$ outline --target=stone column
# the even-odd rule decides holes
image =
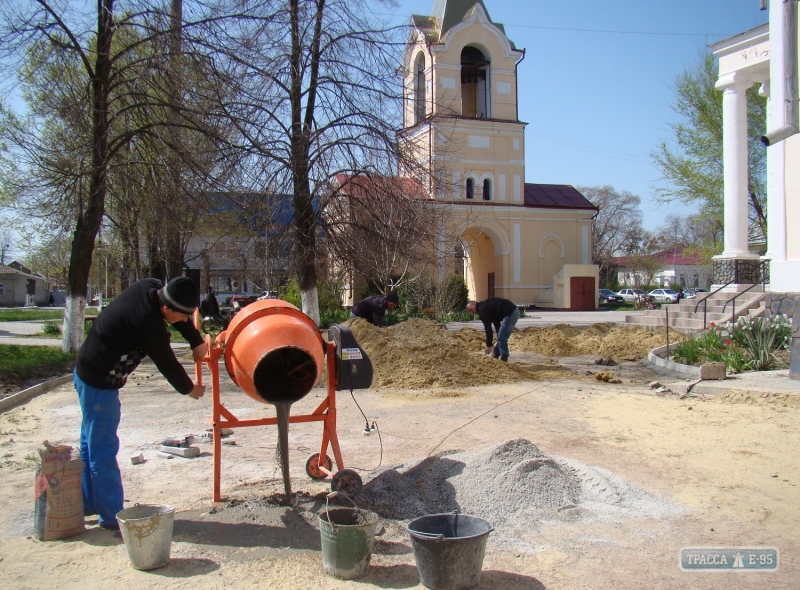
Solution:
[[[724,176],[724,251],[718,258],[755,258],[748,250],[748,165],[746,89],[751,85],[751,81],[738,72],[733,72],[720,77],[715,87],[723,91],[723,154]]]

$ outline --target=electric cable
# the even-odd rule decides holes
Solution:
[[[377,424],[374,420],[370,426],[369,420],[360,405],[357,401],[354,395],[354,390],[350,388],[350,394],[354,402],[365,419],[365,433],[371,433],[372,429],[378,433],[380,452],[379,462],[377,466],[371,469],[360,467],[350,467],[348,468],[360,471],[373,472],[380,468],[382,464],[383,454],[382,436]]]
[[[448,438],[460,430],[476,421],[487,414],[500,407],[530,394],[540,390],[549,385],[568,380],[566,376],[559,379],[553,379],[545,382],[541,385],[509,399],[499,403],[471,419],[465,423],[450,431],[426,456],[426,458],[431,456]],[[600,346],[594,355],[598,357],[605,343],[601,342]],[[588,366],[588,359],[583,366],[585,370]]]

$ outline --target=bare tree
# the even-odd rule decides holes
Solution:
[[[680,248],[686,252],[698,254],[705,263],[710,264],[712,256],[720,253],[722,244],[722,225],[719,220],[700,213],[688,216],[668,215],[664,218],[664,222],[655,232],[656,238],[663,247]]]
[[[378,284],[382,293],[393,291],[413,277],[412,269],[417,272],[436,263],[435,233],[431,229],[439,227],[437,210],[429,206],[424,189],[414,179],[379,177],[375,178],[359,175],[339,178],[341,183],[329,203],[324,221],[326,240],[334,257],[340,265],[354,269],[361,276]]]
[[[135,160],[148,151],[150,165],[144,178],[176,178],[164,172],[169,163],[157,157],[180,146],[165,131],[176,126],[213,136],[200,108],[193,111],[175,103],[173,88],[177,80],[168,80],[170,70],[161,66],[165,45],[175,22],[158,0],[129,0],[117,14],[114,0],[99,0],[94,24],[91,17],[74,10],[70,3],[53,0],[24,0],[5,4],[0,17],[0,44],[4,49],[3,67],[13,76],[21,78],[30,112],[23,121],[5,111],[1,130],[11,149],[17,168],[2,178],[5,187],[18,197],[28,197],[30,210],[52,214],[50,224],[73,233],[67,288],[67,298],[62,349],[76,351],[83,340],[83,321],[91,262],[100,225],[109,211],[109,193],[123,202],[142,197],[143,181],[117,191],[122,153]],[[140,276],[134,257],[141,233],[148,239],[147,249],[153,254],[157,252],[154,227],[140,232],[141,215],[132,216],[123,204],[111,223],[127,230],[130,249],[127,260]],[[186,209],[179,193],[164,190],[163,183],[153,183],[156,194],[170,193],[180,210]],[[193,66],[205,64],[203,51],[195,52]],[[155,214],[154,219],[162,222],[172,210]],[[193,68],[194,84],[206,79]],[[173,231],[160,236],[161,244],[173,238]],[[153,212],[152,206],[140,210]]]
[[[223,72],[235,101],[219,100],[241,136],[240,146],[252,156],[246,163],[254,185],[292,194],[293,251],[303,310],[319,323],[317,280],[320,222],[328,205],[332,180],[339,174],[366,174],[373,177],[396,175],[402,156],[397,146],[397,131],[401,125],[402,88],[396,74],[406,28],[389,29],[375,21],[375,11],[363,0],[276,0],[272,2],[220,1],[220,10],[230,12],[237,6],[241,18],[235,34],[221,19],[203,31],[208,43],[228,47],[227,53],[215,55],[217,72]],[[410,162],[401,168],[425,173],[423,164]]]
[[[601,276],[607,272],[611,259],[629,249],[632,242],[637,242],[642,233],[642,213],[640,209],[641,201],[640,197],[626,191],[618,191],[609,185],[600,187],[578,187],[579,191],[590,201],[600,209],[592,225],[593,237],[592,242],[593,246],[592,259],[594,264],[599,265]]]

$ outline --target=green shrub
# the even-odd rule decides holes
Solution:
[[[340,324],[348,320],[350,316],[350,312],[348,310],[340,309],[338,310],[330,310],[325,312],[321,312],[321,324],[323,328],[328,328],[334,324]]]
[[[47,321],[43,323],[42,330],[44,334],[52,336],[61,336],[61,323],[54,321]]]
[[[675,345],[673,349],[673,357],[676,362],[692,365],[699,362],[703,354],[699,339],[693,338],[681,342]]]
[[[746,355],[743,349],[735,345],[727,348],[722,355],[723,362],[725,362],[727,371],[734,374],[753,370],[754,365],[754,361]]]
[[[456,275],[451,275],[437,285],[437,304],[436,308],[438,313],[442,314],[464,310],[469,299],[469,291],[463,277]]]
[[[787,347],[791,340],[791,321],[781,315],[772,318],[756,317],[740,317],[734,322],[727,322],[716,326],[712,323],[711,329],[703,332],[692,340],[676,345],[674,357],[680,362],[695,364],[704,360],[725,362],[727,370],[732,373],[769,370],[777,360],[775,352],[783,347]]]
[[[290,303],[302,310],[301,293],[299,285],[296,279],[291,279],[288,283],[282,296],[281,299]]]

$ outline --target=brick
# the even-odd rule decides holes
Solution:
[[[139,453],[139,454],[131,456],[131,462],[134,466],[135,465],[141,464],[145,462],[144,455],[143,453]]]
[[[162,452],[167,453],[174,455],[188,458],[189,457],[195,457],[200,455],[200,449],[197,447],[175,447],[160,445],[158,449]]]
[[[700,380],[726,380],[726,365],[722,362],[709,362],[700,366]]]

